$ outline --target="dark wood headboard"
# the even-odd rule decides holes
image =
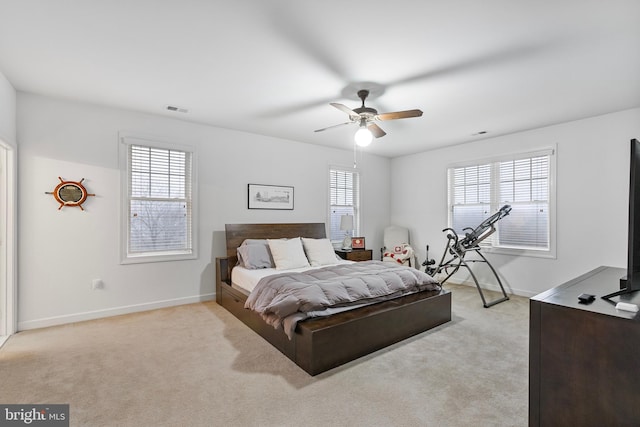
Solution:
[[[227,256],[229,263],[230,269],[236,264],[237,260],[236,250],[245,239],[271,239],[300,237],[315,238],[326,238],[326,229],[324,223],[274,223],[272,224],[225,224]]]

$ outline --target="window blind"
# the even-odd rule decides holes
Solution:
[[[497,232],[499,244],[503,246],[518,247],[533,249],[547,249],[549,245],[549,156],[541,156],[537,157],[500,162],[498,166],[499,170],[499,198],[501,204],[510,204],[512,208],[511,214],[502,220]]]
[[[132,255],[151,254],[187,254],[193,252],[192,237],[192,157],[190,152],[136,145],[129,145],[128,157],[129,163],[129,176],[128,197],[129,201],[128,218],[128,253]]]
[[[489,246],[533,250],[550,250],[550,194],[551,190],[550,167],[551,153],[542,155],[526,156],[473,165],[448,168],[450,226],[460,235],[464,234],[464,227],[474,228],[505,204],[511,205],[512,209],[511,213],[497,224],[497,232],[482,243]]]
[[[474,227],[469,224],[479,224],[488,216],[491,209],[491,164],[484,164],[465,167],[450,169],[450,181],[452,185],[450,188],[450,197],[453,201],[452,207],[451,226],[458,234],[463,234],[462,230],[466,227]]]
[[[330,239],[335,241],[339,240],[343,240],[347,233],[353,235],[358,233],[359,227],[359,194],[359,174],[352,170],[330,169],[330,226]],[[354,219],[354,230],[345,231],[340,229],[341,216],[346,214],[353,215]]]

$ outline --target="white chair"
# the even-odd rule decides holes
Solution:
[[[381,250],[381,261],[393,262],[397,264],[406,265],[417,268],[417,259],[414,251],[409,242],[409,230],[406,228],[398,226],[390,226],[385,228],[383,236],[383,242],[384,246]]]

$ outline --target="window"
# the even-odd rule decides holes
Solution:
[[[329,178],[330,198],[329,207],[330,239],[333,241],[342,241],[348,233],[352,236],[359,234],[360,225],[359,204],[359,173],[353,169],[349,169],[331,168]],[[341,216],[347,214],[353,215],[354,219],[354,230],[340,230]]]
[[[138,262],[161,261],[196,258],[194,237],[193,168],[193,152],[180,148],[167,146],[149,141],[131,138],[123,138],[126,157],[123,192],[126,199],[123,204],[124,227],[123,234],[123,263]]]
[[[548,150],[543,152],[533,153],[490,161],[451,167],[448,169],[449,195],[449,224],[459,235],[463,235],[465,227],[474,228],[505,204],[512,206],[511,213],[496,224],[497,231],[483,242],[483,246],[502,249],[509,254],[514,252],[554,256],[554,235],[553,228],[554,220],[553,205],[555,190],[553,185],[555,173],[554,151]]]

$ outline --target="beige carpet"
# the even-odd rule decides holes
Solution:
[[[526,426],[528,411],[528,299],[517,297],[488,309],[483,308],[476,288],[447,284],[453,292],[453,322],[312,378],[214,302],[183,306],[19,333],[10,338],[0,352],[0,403],[70,403],[71,426],[479,426]]]

